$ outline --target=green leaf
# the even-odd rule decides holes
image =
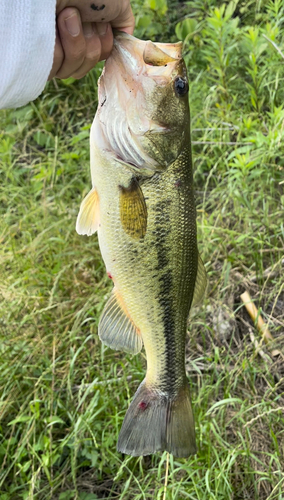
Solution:
[[[197,26],[198,24],[196,20],[191,18],[187,18],[177,24],[175,30],[176,35],[178,39],[183,41],[187,37],[193,36],[193,35],[196,31]]]
[[[46,419],[46,420],[48,423],[47,427],[50,427],[51,425],[58,424],[65,424],[65,423],[60,417],[56,416],[51,416]]]
[[[90,134],[89,130],[83,130],[80,132],[74,137],[72,139],[70,143],[71,145],[75,145],[77,143],[85,140],[89,138]]]
[[[33,135],[33,140],[41,147],[50,147],[50,148],[54,147],[55,143],[54,137],[52,135],[42,131],[38,131],[34,134]]]
[[[75,490],[68,490],[59,494],[59,500],[72,500],[74,499],[76,494]]]
[[[168,9],[167,2],[167,0],[145,0],[145,6],[157,12],[158,15],[161,16],[165,15]]]
[[[229,160],[241,154],[244,154],[251,150],[252,146],[251,145],[247,145],[245,146],[241,146],[232,151],[233,152],[229,154],[227,158],[227,160]]]
[[[71,86],[74,82],[78,81],[75,78],[71,77],[69,77],[69,78],[61,80],[61,81],[64,85],[68,87],[69,86]]]
[[[8,423],[9,426],[20,423],[25,423],[23,422],[31,421],[32,419],[32,417],[27,415],[23,415],[21,416],[20,416],[15,419],[14,419]]]
[[[92,493],[81,492],[80,494],[79,492],[79,499],[82,500],[98,500],[99,497],[96,494]]]
[[[228,398],[217,402],[211,406],[211,407],[206,413],[206,415],[210,415],[215,409],[221,406],[225,406],[230,405],[234,403],[242,403],[242,400],[238,398]]]
[[[153,19],[152,16],[148,15],[144,15],[144,16],[139,17],[137,22],[136,24],[137,28],[144,28],[144,29],[148,27],[151,23]]]

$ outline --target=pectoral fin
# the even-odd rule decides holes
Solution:
[[[76,229],[77,233],[81,235],[85,235],[89,236],[93,234],[97,231],[99,223],[99,199],[98,194],[95,188],[93,188],[84,199],[81,204],[79,213],[77,218]]]
[[[113,289],[111,296],[106,304],[99,322],[98,330],[99,336],[103,343],[115,350],[122,350],[136,355],[142,348],[142,339],[140,334],[126,310],[122,299],[115,289]]]
[[[120,217],[123,229],[130,236],[134,239],[140,239],[145,237],[147,226],[147,209],[143,193],[137,180],[133,178],[128,188],[119,185],[120,193]]]
[[[200,256],[199,254],[198,257],[198,268],[195,285],[194,294],[192,302],[192,307],[193,307],[200,304],[202,300],[206,290],[207,284],[207,274],[204,265]]]

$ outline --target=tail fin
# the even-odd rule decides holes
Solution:
[[[186,457],[196,453],[194,420],[190,400],[189,388],[187,384],[182,388],[176,397],[172,398],[169,395],[147,386],[144,380],[139,387],[129,408],[126,414],[120,433],[117,446],[118,451],[134,456],[148,455],[160,451],[166,450],[177,457]]]

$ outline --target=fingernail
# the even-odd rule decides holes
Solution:
[[[82,23],[83,31],[85,37],[87,38],[92,37],[94,33],[93,24],[88,22],[89,23]]]
[[[96,24],[98,35],[101,36],[102,36],[106,34],[108,27],[108,23],[98,23]]]
[[[65,19],[65,24],[68,31],[73,37],[78,36],[80,32],[80,26],[79,19],[77,13],[74,13],[69,17]]]

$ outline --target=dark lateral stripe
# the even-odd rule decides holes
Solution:
[[[175,320],[174,306],[172,298],[173,281],[172,270],[167,269],[167,265],[169,261],[169,257],[168,238],[171,226],[169,218],[169,211],[172,200],[164,200],[157,203],[155,207],[156,214],[154,223],[156,234],[159,235],[157,243],[157,265],[156,269],[160,275],[159,279],[160,287],[159,304],[163,312],[162,323],[163,321],[166,349],[165,356],[166,360],[165,365],[166,369],[161,384],[168,388],[168,390],[172,388],[175,383],[177,375],[176,367]]]

